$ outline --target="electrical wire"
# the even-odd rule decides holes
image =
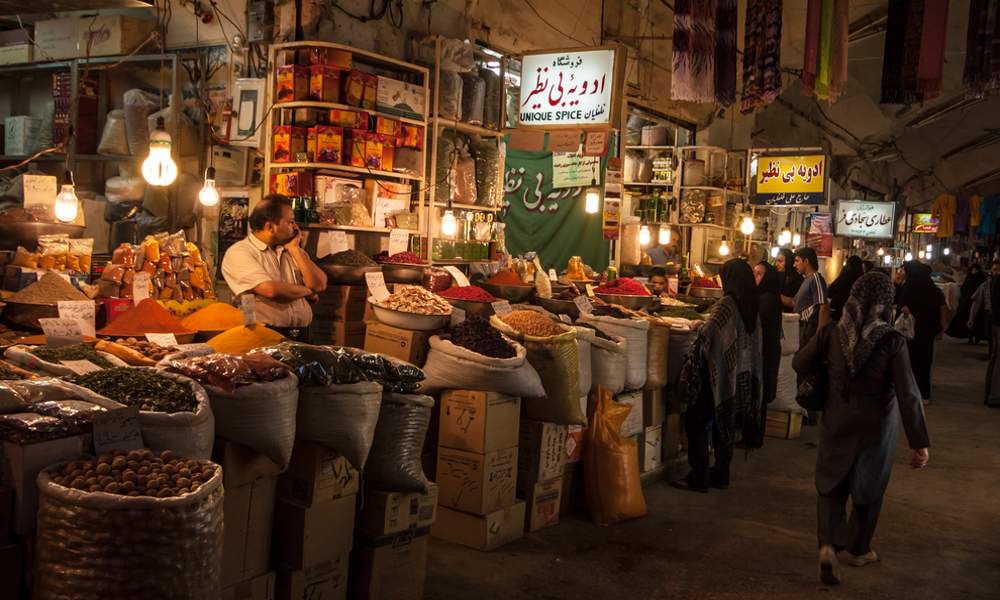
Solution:
[[[590,44],[579,39],[565,32],[545,18],[540,13],[530,0],[523,0],[525,3],[538,18],[541,21],[553,30],[567,38],[572,40],[584,46],[589,46]]]

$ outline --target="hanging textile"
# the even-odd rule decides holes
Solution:
[[[890,0],[885,45],[882,85],[882,103],[905,104],[919,103],[937,97],[941,91],[949,0]]]
[[[717,99],[715,95],[716,27],[716,0],[676,0],[675,5],[674,20],[671,99],[698,102],[713,102]]]
[[[849,22],[849,0],[836,0],[833,15],[834,20],[832,32],[831,51],[831,68],[829,92],[830,100],[836,100],[841,94],[845,92],[848,78],[848,44]]]
[[[963,81],[973,93],[982,94],[991,89],[1000,87],[1000,51],[1000,17],[1000,0],[970,0],[970,9],[967,36],[967,42]]]
[[[803,93],[821,99],[833,101],[845,90],[847,81],[847,36],[849,25],[849,0],[809,0],[807,11],[802,80]]]
[[[949,238],[953,236],[955,232],[955,219],[957,206],[956,197],[949,193],[943,191],[934,201],[931,208],[931,212],[938,220],[938,230],[936,236],[939,238]]]
[[[814,95],[819,51],[820,31],[820,26],[822,7],[822,0],[808,0],[804,49],[803,72],[801,76],[804,94],[810,96]]]
[[[728,106],[734,103],[736,98],[736,69],[737,57],[736,38],[738,21],[736,0],[717,0],[716,13],[715,79],[715,101],[724,106]]]
[[[777,96],[781,94],[783,88],[780,67],[783,0],[748,0],[746,19],[743,64],[743,88],[741,100],[741,112],[747,114],[774,101]]]
[[[941,92],[949,5],[949,0],[925,0],[919,58],[917,70],[917,91],[922,101],[927,101],[939,96]]]
[[[980,208],[979,234],[982,236],[991,236],[997,234],[997,209],[998,199],[996,195],[991,195],[986,197],[981,201]]]

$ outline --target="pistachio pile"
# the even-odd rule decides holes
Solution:
[[[175,497],[196,491],[216,474],[219,466],[205,461],[181,459],[168,449],[158,455],[148,449],[128,451],[117,450],[110,454],[104,454],[94,459],[85,459],[73,461],[51,474],[52,481],[62,486],[88,492],[100,492],[128,496],[143,496],[161,498]]]

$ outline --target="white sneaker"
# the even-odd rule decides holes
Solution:
[[[856,567],[861,567],[880,561],[877,555],[874,551],[870,551],[862,555],[857,556],[847,552],[848,557],[846,562],[850,565]]]
[[[838,560],[834,548],[828,545],[820,547],[819,554],[820,580],[826,585],[837,585],[841,583]]]

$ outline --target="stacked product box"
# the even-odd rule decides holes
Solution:
[[[319,300],[314,306],[314,320],[311,326],[314,343],[362,348],[365,344],[366,325],[364,320],[366,316],[368,292],[366,286],[330,286],[319,295]]]
[[[530,532],[559,523],[563,476],[566,464],[567,426],[524,419],[520,424],[518,459],[517,495],[526,501],[526,518],[525,529]]]

